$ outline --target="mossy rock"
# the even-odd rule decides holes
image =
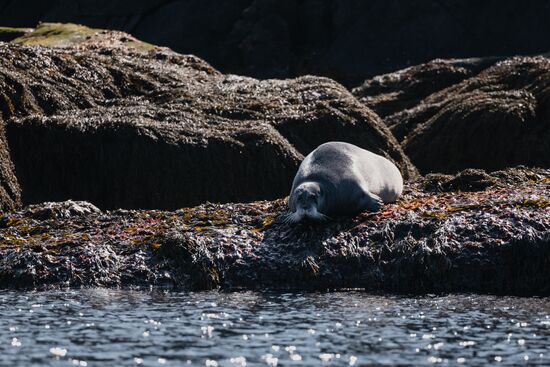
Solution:
[[[31,32],[34,30],[31,28],[22,28],[4,27],[0,27],[0,41],[4,42],[8,42],[19,37],[21,37],[27,33]]]
[[[140,50],[149,50],[154,48],[155,46],[139,40],[122,32],[98,29],[70,23],[41,23],[34,29],[17,29],[7,28],[7,30],[17,30],[24,33],[10,42],[14,43],[28,45],[38,45],[52,47],[91,46],[105,46],[114,47],[122,45]]]

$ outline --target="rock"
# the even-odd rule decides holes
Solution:
[[[402,111],[416,106],[425,98],[434,93],[460,82],[477,74],[503,58],[489,57],[487,58],[457,59],[444,60],[440,59],[433,60],[427,63],[414,66],[383,75],[376,76],[363,82],[361,86],[355,88],[351,91],[361,102],[370,108],[383,118],[389,117],[387,121],[392,121],[391,116],[397,114]],[[391,129],[399,140],[403,140],[403,134],[398,129]]]
[[[467,168],[482,168],[488,170],[496,170],[518,165],[550,167],[550,88],[548,82],[550,78],[550,60],[543,57],[517,57],[500,62],[476,76],[432,95],[425,99],[417,106],[402,115],[399,124],[412,129],[403,142],[404,149],[422,172],[454,172]]]
[[[48,29],[62,27],[56,35],[67,33],[67,41],[60,36],[50,41],[39,28],[11,44],[0,45],[0,109],[7,122],[7,136],[26,204],[70,199],[90,201],[102,208],[151,208],[174,209],[207,201],[221,202],[272,199],[286,195],[301,159],[318,145],[329,140],[347,141],[386,156],[398,165],[407,179],[418,173],[387,128],[376,114],[361,104],[343,87],[330,79],[309,76],[286,80],[259,80],[220,73],[204,61],[192,56],[179,55],[167,49],[145,46],[122,33],[84,29],[78,26],[41,24]],[[50,48],[24,46],[25,43],[54,45]]]
[[[92,204],[84,201],[76,201],[68,200],[63,202],[47,202],[36,205],[31,205],[26,208],[25,215],[27,217],[40,220],[55,219],[67,219],[72,217],[83,216],[100,213],[100,210]]]
[[[137,50],[146,51],[154,49],[160,50],[161,48],[141,41],[126,33],[118,31],[98,29],[90,28],[82,25],[70,23],[39,23],[36,28],[27,29],[19,36],[10,40],[13,44],[35,45],[53,47],[66,47],[89,48],[107,47],[112,49],[117,48],[131,48]]]
[[[405,3],[400,0],[345,1],[341,0],[235,0],[224,2],[216,0],[116,0],[93,2],[81,0],[48,2],[47,1],[5,2],[0,12],[0,24],[17,27],[35,26],[39,21],[56,22],[75,22],[93,27],[114,29],[129,32],[141,39],[154,44],[168,46],[181,53],[197,55],[225,73],[232,73],[261,78],[286,78],[309,74],[331,77],[349,87],[357,86],[367,78],[426,62],[439,57],[452,58],[501,55],[534,54],[548,51],[547,35],[550,31],[548,19],[550,5],[543,0],[525,2],[520,8],[514,0],[458,1],[419,0]]]
[[[483,170],[479,169],[467,169],[460,172],[455,176],[442,174],[428,174],[425,178],[426,184],[425,188],[430,191],[440,191],[444,192],[457,191],[482,191],[497,184],[498,180]]]
[[[383,115],[385,123],[401,143],[409,157],[422,173],[452,173],[469,168],[477,168],[492,171],[520,165],[550,167],[550,148],[549,117],[550,90],[548,86],[550,75],[550,62],[546,57],[517,57],[498,61],[494,58],[470,60],[435,61],[386,75],[373,78],[354,90],[355,95],[364,103]]]
[[[15,177],[14,168],[10,155],[5,135],[4,124],[0,114],[0,213],[17,209],[21,204],[21,190],[16,175]]]
[[[463,191],[470,192],[483,191],[492,188],[500,188],[512,186],[518,183],[527,182],[541,182],[547,179],[546,174],[547,170],[540,168],[530,168],[522,166],[517,166],[503,170],[488,172],[481,169],[466,169],[454,175],[437,173],[428,174],[416,181],[422,189],[428,192],[450,192]]]
[[[290,225],[280,218],[288,210],[284,200],[266,201],[242,204],[206,204],[174,211],[140,210],[82,211],[76,215],[35,216],[41,208],[73,208],[75,203],[43,204],[0,217],[0,288],[65,287],[99,286],[108,287],[133,286],[160,286],[178,290],[231,289],[267,289],[319,290],[348,288],[409,293],[469,292],[550,296],[550,170],[519,168],[496,173],[500,177],[508,177],[484,189],[476,188],[475,192],[432,192],[425,189],[425,179],[410,183],[398,203],[385,205],[381,211],[322,223]],[[486,177],[486,173],[469,171],[449,178],[449,182],[464,182],[466,177]]]
[[[8,42],[16,38],[20,37],[24,35],[28,32],[32,31],[32,29],[23,28],[1,27],[0,28],[0,42]]]

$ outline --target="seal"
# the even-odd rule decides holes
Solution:
[[[402,192],[403,186],[403,180],[399,169],[389,160],[379,155],[351,144],[343,142],[328,142],[319,146],[308,155],[303,160],[294,179],[289,199],[289,211],[284,220],[291,222],[298,222],[304,219],[321,220],[353,215],[366,210],[371,211],[378,211],[384,203],[395,202]]]

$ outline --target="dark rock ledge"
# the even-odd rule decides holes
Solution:
[[[550,295],[550,170],[518,168],[489,174],[479,170],[468,170],[456,176],[433,175],[409,185],[403,198],[396,204],[385,206],[381,213],[360,215],[354,218],[319,224],[287,225],[280,219],[286,208],[284,200],[266,201],[244,204],[208,204],[171,211],[118,210],[103,212],[87,202],[65,202],[34,205],[0,218],[0,287],[162,286],[178,289],[205,289],[274,288],[316,290],[350,288],[399,292],[478,292],[503,294]]]

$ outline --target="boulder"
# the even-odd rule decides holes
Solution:
[[[408,155],[422,172],[454,172],[467,168],[482,168],[488,170],[495,170],[518,165],[550,167],[550,60],[543,57],[518,57],[502,61],[475,76],[432,95],[423,100],[416,106],[393,117],[400,122],[394,123],[394,130],[399,126],[410,131],[402,143]]]
[[[145,44],[123,33],[94,30],[72,25],[43,24],[37,30],[15,40],[15,44],[0,44],[0,109],[7,121],[7,137],[26,203],[72,199],[90,201],[101,208],[152,208],[173,209],[208,201],[222,202],[272,199],[286,195],[301,159],[318,145],[330,140],[348,141],[388,157],[398,165],[406,178],[416,176],[416,170],[402,151],[398,143],[377,115],[357,101],[345,88],[330,79],[308,76],[287,80],[259,80],[220,73],[203,60]],[[45,36],[60,27],[53,41]]]
[[[353,91],[360,101],[380,114],[409,157],[422,173],[453,173],[468,168],[479,168],[492,171],[519,165],[550,167],[550,104],[550,60],[542,56],[535,57],[493,58],[458,60],[438,60],[374,78],[366,81]]]
[[[397,114],[402,111],[416,106],[425,98],[434,93],[460,82],[477,74],[501,59],[496,57],[486,58],[456,59],[436,59],[424,64],[417,65],[390,73],[381,75],[365,80],[359,87],[353,88],[352,93],[364,104],[383,118],[389,117],[387,121],[392,121],[391,116]],[[399,130],[395,129],[396,136],[400,141],[403,137]]]

